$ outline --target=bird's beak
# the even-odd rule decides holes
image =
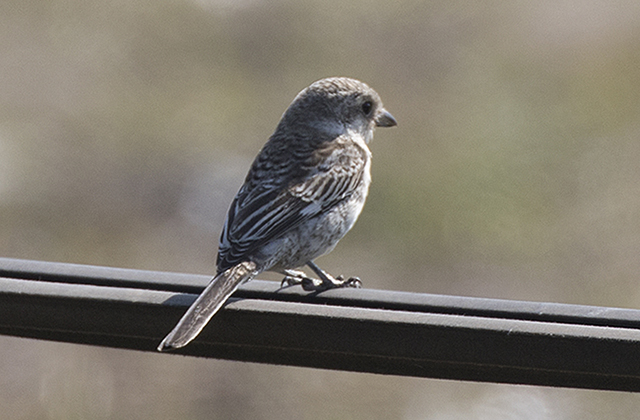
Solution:
[[[392,127],[397,125],[397,123],[395,119],[388,111],[383,108],[376,118],[375,121],[377,127]]]

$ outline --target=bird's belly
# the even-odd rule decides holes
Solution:
[[[342,202],[326,213],[305,222],[288,232],[281,238],[266,245],[259,252],[264,261],[268,261],[265,270],[275,270],[290,269],[300,267],[320,256],[329,252],[336,246],[339,241],[352,227],[356,221],[364,205],[364,196],[361,195]]]

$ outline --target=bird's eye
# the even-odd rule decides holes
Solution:
[[[371,113],[373,106],[372,102],[371,101],[367,101],[362,104],[362,110],[365,115],[366,116],[367,116]]]

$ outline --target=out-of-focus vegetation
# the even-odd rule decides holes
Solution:
[[[362,276],[367,287],[424,292],[640,308],[640,3],[629,0],[606,2],[578,1],[499,2],[425,1],[386,2],[214,0],[135,1],[5,0],[0,5],[0,256],[185,272],[213,273],[217,239],[227,208],[251,161],[296,93],[313,81],[336,74],[360,78],[376,89],[400,124],[393,130],[379,130],[371,146],[374,155],[372,191],[361,220],[334,252],[318,261],[330,272]],[[640,402],[634,395],[433,381],[182,358],[0,337],[0,406],[5,419],[135,418],[384,419],[565,419],[636,418]]]

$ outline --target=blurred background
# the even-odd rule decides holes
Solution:
[[[227,208],[254,157],[295,95],[310,83],[326,76],[349,76],[363,80],[378,91],[400,126],[378,131],[371,147],[374,157],[371,195],[359,222],[333,253],[318,261],[327,271],[362,277],[365,287],[416,292],[640,308],[640,3],[636,1],[422,1],[160,0],[156,1],[4,0],[0,5],[0,256],[6,257],[205,274],[214,274],[217,242]],[[0,337],[0,405],[3,419],[230,419],[565,419],[638,418],[640,395],[416,379],[199,359]]]

